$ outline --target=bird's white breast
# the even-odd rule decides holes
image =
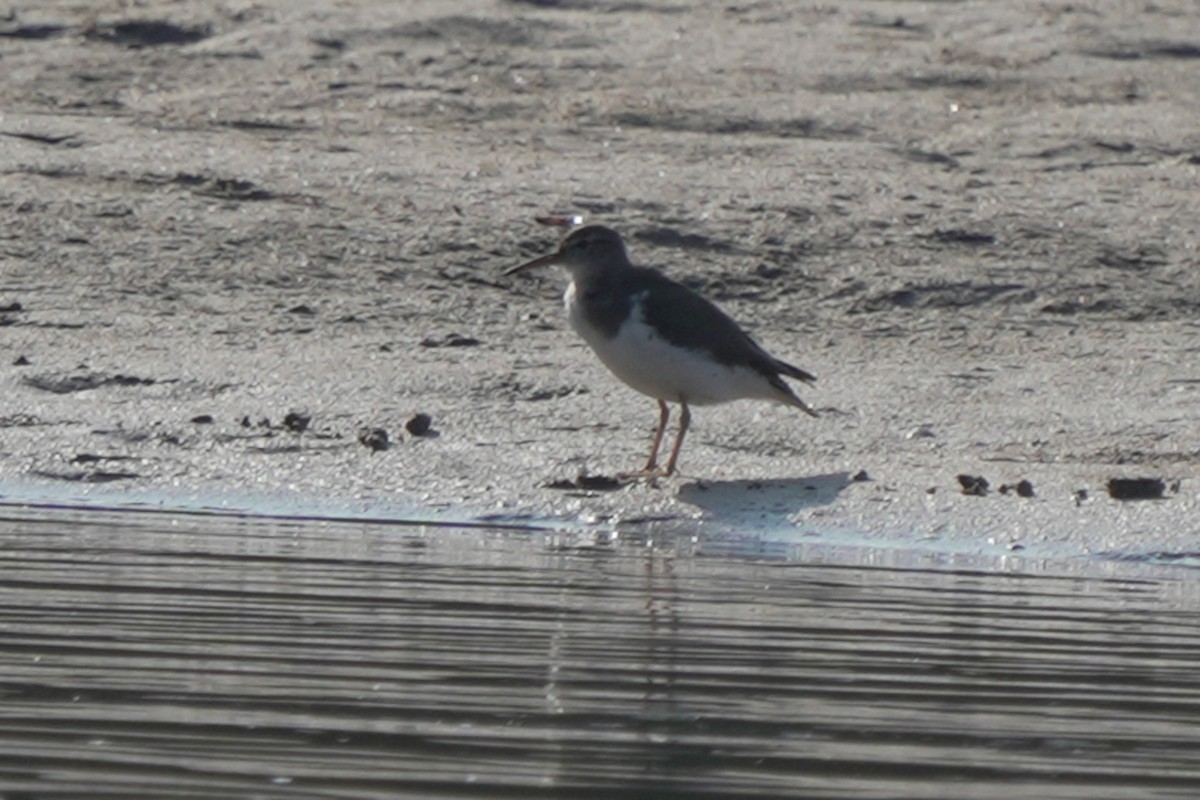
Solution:
[[[608,368],[622,381],[636,390],[651,397],[671,402],[685,401],[693,405],[717,404],[740,399],[780,400],[779,393],[761,374],[746,368],[732,368],[710,359],[706,353],[674,346],[662,337],[645,320],[641,311],[640,296],[634,296],[632,313],[612,338],[589,323],[576,301],[576,287],[572,281],[564,296],[569,322]]]

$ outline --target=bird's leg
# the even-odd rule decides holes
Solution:
[[[661,399],[657,401],[660,409],[660,418],[658,427],[652,442],[652,446],[646,466],[642,469],[645,473],[651,473],[655,471],[657,467],[657,457],[669,420],[670,411],[666,402]]]
[[[689,407],[686,400],[681,399],[680,403],[681,407],[680,426],[676,440],[666,467],[665,475],[670,475],[674,474],[679,454],[686,434],[690,424],[691,416]]]
[[[619,473],[618,478],[632,478],[652,476],[657,476],[663,474],[657,465],[657,457],[669,420],[670,411],[668,405],[662,400],[658,400],[660,415],[659,424],[653,439],[651,449],[647,463],[641,470],[629,473]]]

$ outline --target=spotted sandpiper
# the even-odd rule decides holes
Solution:
[[[700,295],[655,270],[631,264],[619,233],[606,227],[593,225],[576,229],[564,238],[557,251],[506,271],[506,275],[533,268],[557,264],[570,272],[571,280],[564,297],[569,322],[603,362],[622,382],[658,401],[660,417],[648,460],[641,470],[621,477],[673,475],[691,418],[690,406],[716,404],[742,399],[763,399],[793,406],[815,417],[814,410],[794,393],[782,376],[813,383],[814,375],[772,357],[719,308]],[[664,470],[658,466],[658,452],[670,417],[669,402],[681,405],[679,432]]]

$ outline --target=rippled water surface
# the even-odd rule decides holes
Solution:
[[[1108,563],[932,565],[928,556],[811,551],[798,560],[753,558],[719,542],[593,542],[542,533],[153,515],[0,510],[0,797],[9,800],[60,798],[245,798],[556,797],[583,798],[813,797],[862,798],[1194,798],[1200,790],[1200,595],[1197,571]]]

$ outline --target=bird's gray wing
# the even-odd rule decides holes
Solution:
[[[723,365],[745,365],[769,377],[782,373],[799,380],[810,381],[815,380],[811,374],[775,359],[742,330],[738,324],[714,304],[694,291],[653,271],[639,269],[633,276],[632,294],[640,296],[646,322],[655,327],[663,338],[675,346],[704,352]]]

